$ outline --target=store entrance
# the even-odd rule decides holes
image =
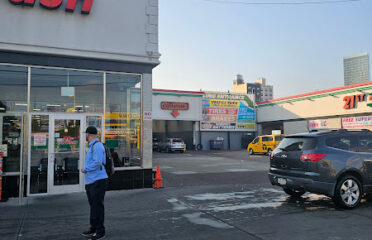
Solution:
[[[80,170],[84,165],[86,142],[84,131],[88,125],[96,126],[99,131],[102,129],[102,116],[97,115],[73,114],[31,114],[30,119],[29,150],[29,169],[28,194],[59,194],[83,191],[84,177]]]

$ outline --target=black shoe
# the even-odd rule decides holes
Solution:
[[[88,231],[84,231],[81,235],[85,237],[91,237],[96,231],[89,229]]]
[[[99,233],[94,233],[91,238],[91,240],[96,240],[105,238],[105,234],[104,233],[98,234]]]

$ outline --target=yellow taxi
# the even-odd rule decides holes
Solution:
[[[256,153],[269,153],[275,149],[275,147],[279,145],[279,144],[285,136],[286,135],[281,134],[279,135],[265,135],[256,137],[249,145],[248,144],[247,150],[251,156],[252,155]]]

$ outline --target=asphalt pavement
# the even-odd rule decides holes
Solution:
[[[154,153],[154,164],[161,167],[165,187],[161,189],[145,189],[114,191],[107,192],[105,202],[107,239],[240,239],[269,240],[274,239],[315,240],[371,239],[372,207],[371,202],[363,200],[361,206],[353,210],[345,210],[336,208],[330,199],[322,195],[308,194],[298,199],[289,198],[280,188],[271,186],[267,180],[268,156],[259,156],[249,157],[244,150],[235,152],[194,152],[182,154]],[[17,199],[11,199],[7,202],[0,204],[0,239],[85,239],[79,234],[88,228],[89,218],[89,209],[85,193],[75,193],[73,194],[27,198],[22,206],[18,205]],[[245,170],[231,170],[240,168]]]

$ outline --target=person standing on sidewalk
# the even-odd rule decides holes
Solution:
[[[92,237],[89,239],[96,240],[101,239],[105,237],[104,216],[104,199],[107,183],[108,177],[104,165],[102,165],[106,163],[105,150],[103,144],[98,141],[97,134],[97,130],[94,126],[89,126],[86,130],[86,139],[88,142],[89,147],[86,155],[85,162],[85,168],[80,170],[85,174],[85,186],[86,192],[90,207],[90,229],[81,234],[86,237]]]

